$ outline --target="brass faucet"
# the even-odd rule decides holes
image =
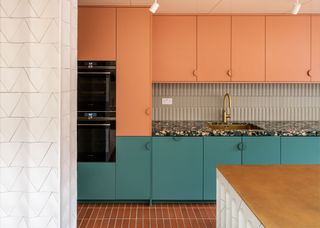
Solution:
[[[231,118],[231,98],[229,94],[230,93],[226,93],[224,96],[223,105],[223,121],[224,123],[228,123]]]

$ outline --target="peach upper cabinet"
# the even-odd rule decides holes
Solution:
[[[310,24],[311,16],[266,16],[266,82],[308,82],[311,80],[310,73],[310,63],[311,59],[310,46],[311,37]]]
[[[151,136],[151,92],[152,88],[151,75],[151,25],[151,16],[148,9],[144,8],[118,8],[117,11],[117,129],[116,136]]]
[[[232,43],[231,80],[238,82],[265,82],[265,16],[232,16]]]
[[[222,82],[231,81],[231,66],[230,62],[231,58],[231,16],[198,16],[197,23],[197,69],[196,74],[198,81],[205,82],[214,82],[212,81]]]
[[[311,48],[312,53],[311,72],[311,80],[316,82],[320,82],[320,16],[312,16],[312,50]]]
[[[152,77],[154,82],[196,82],[196,76],[195,72],[196,68],[196,16],[153,16],[152,48],[152,69],[153,74]]]
[[[79,7],[78,14],[78,60],[116,60],[116,8],[90,7]]]

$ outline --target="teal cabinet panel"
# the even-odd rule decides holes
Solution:
[[[153,143],[152,141],[153,151],[152,161],[153,169],[153,183],[152,200],[203,200],[203,137],[153,137]]]
[[[281,163],[284,164],[320,164],[320,137],[281,137]]]
[[[151,155],[152,151],[151,144],[151,137],[117,137],[117,141],[116,172],[116,199],[123,200],[143,200],[150,199],[151,192]]]
[[[216,200],[216,166],[220,164],[241,164],[241,147],[240,149],[241,141],[241,137],[204,137],[204,200]]]
[[[78,174],[77,173],[78,181],[78,200],[115,200],[115,163],[82,162],[77,164]]]
[[[262,136],[254,137],[248,136],[250,137],[244,137],[242,138],[243,142],[242,149],[242,164],[256,164],[258,165],[263,164],[267,165],[268,164],[280,164],[280,137]]]

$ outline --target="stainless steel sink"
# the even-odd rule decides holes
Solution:
[[[247,123],[231,123],[213,122],[208,122],[208,127],[212,129],[213,130],[263,130],[263,129],[253,124]]]

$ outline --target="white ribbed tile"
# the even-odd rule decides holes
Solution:
[[[262,121],[291,120],[320,120],[319,114],[320,112],[320,84],[208,84],[153,84],[153,120],[210,120],[219,121],[222,117],[223,96],[227,92],[232,96],[232,120],[237,121],[249,121],[258,120]],[[164,97],[173,97],[173,105],[162,105],[160,99]]]

